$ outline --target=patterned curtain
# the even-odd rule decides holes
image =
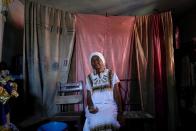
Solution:
[[[25,80],[28,85],[25,92],[29,92],[28,98],[34,101],[32,102],[30,101],[36,113],[41,113],[41,115],[47,115],[49,116],[56,112],[56,107],[54,103],[54,98],[57,86],[56,85],[57,81],[67,82],[73,50],[74,42],[75,29],[74,24],[75,19],[73,15],[62,10],[57,10],[59,9],[52,8],[35,3],[31,2],[26,2],[25,11],[25,31],[24,54],[24,61],[26,76]]]

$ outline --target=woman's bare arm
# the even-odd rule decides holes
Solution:
[[[114,98],[117,104],[118,108],[118,113],[117,118],[121,125],[124,125],[125,124],[125,120],[123,116],[123,104],[121,95],[120,90],[120,85],[119,87],[120,83],[118,83],[114,85],[114,91],[113,89],[114,93]]]
[[[91,93],[88,89],[87,92],[87,103],[88,107],[93,107],[94,106],[92,101],[91,94]]]
[[[122,103],[120,91],[119,83],[116,83],[114,86],[113,95],[114,93],[114,100],[116,101],[118,109],[118,115],[120,112],[120,115],[123,111]]]
[[[87,101],[88,109],[90,113],[97,113],[98,112],[98,108],[96,106],[95,108],[92,100],[91,93],[88,89],[87,91]]]

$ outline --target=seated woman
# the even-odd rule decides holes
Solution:
[[[106,130],[110,130],[110,131],[119,129],[120,125],[117,119],[118,112],[121,112],[119,96],[118,91],[117,92],[119,80],[116,74],[110,70],[105,68],[105,60],[102,54],[98,52],[95,52],[90,55],[90,62],[92,66],[93,70],[93,72],[89,74],[87,78],[86,77],[87,98],[86,118],[85,123],[83,130],[86,131],[92,131],[97,130],[95,131]]]

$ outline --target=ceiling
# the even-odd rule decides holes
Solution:
[[[193,12],[194,9],[195,11],[196,4],[196,0],[32,0],[30,1],[35,1],[40,3],[40,4],[72,12],[77,13],[83,13],[103,15],[145,15],[160,12],[168,11],[172,11],[173,15],[176,17],[181,17],[185,14],[189,12]],[[9,19],[7,20],[11,20],[17,27],[22,28],[24,27],[24,10],[25,0],[13,0],[13,1],[9,8]]]
[[[150,14],[155,12],[159,12],[171,10],[176,16],[183,14],[183,13],[192,10],[195,6],[196,8],[196,0],[34,0],[32,1],[37,1],[42,4],[50,6],[68,11],[79,13],[83,13],[100,14],[105,15],[106,13],[109,15],[141,15]],[[20,0],[23,1],[24,3],[24,0]]]

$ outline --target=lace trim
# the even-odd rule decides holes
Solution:
[[[112,89],[110,85],[103,85],[105,86],[101,86],[93,87],[92,90],[94,91],[98,91],[111,90]]]

